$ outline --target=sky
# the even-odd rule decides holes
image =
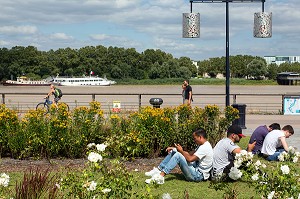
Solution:
[[[225,56],[225,3],[193,3],[193,12],[200,12],[200,38],[182,38],[182,13],[190,13],[190,5],[189,0],[25,0],[0,0],[0,47],[9,49],[15,46],[35,46],[38,50],[45,51],[69,47],[77,50],[82,47],[102,45],[106,47],[134,48],[140,53],[148,49],[159,49],[177,58],[185,56],[197,61],[218,57]],[[299,0],[265,0],[265,12],[272,12],[272,38],[253,38],[254,12],[262,12],[262,3],[258,2],[246,3],[229,3],[229,28],[230,36],[229,43],[230,55],[275,56],[300,56],[300,4]]]

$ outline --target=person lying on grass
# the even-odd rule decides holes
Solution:
[[[211,144],[207,140],[207,135],[205,130],[200,129],[193,132],[193,137],[196,144],[198,145],[195,151],[190,152],[184,151],[181,145],[175,143],[175,147],[169,147],[165,150],[169,153],[168,154],[163,161],[159,164],[158,168],[154,167],[151,171],[145,173],[145,175],[151,177],[150,179],[146,179],[146,183],[150,183],[154,182],[158,184],[163,184],[165,175],[170,173],[178,164],[184,176],[187,181],[192,181],[199,182],[208,179],[210,175],[210,171],[212,167],[213,157],[213,150]]]

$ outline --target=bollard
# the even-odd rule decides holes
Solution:
[[[160,108],[160,106],[163,102],[164,101],[160,98],[151,98],[149,101],[150,104],[153,105],[153,108]]]

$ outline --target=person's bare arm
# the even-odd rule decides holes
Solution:
[[[189,91],[189,104],[191,104],[192,95],[192,91]]]
[[[52,90],[46,95],[46,98],[51,96],[49,95],[52,95]]]
[[[256,142],[257,141],[252,142],[254,143],[248,144],[247,150],[248,152],[252,152],[255,146]]]
[[[195,153],[191,154],[188,152],[183,150],[182,146],[178,144],[175,144],[175,148],[176,147],[178,152],[182,154],[188,162],[192,162],[198,160],[198,157],[193,154]]]
[[[232,154],[236,154],[241,152],[241,148],[237,147],[239,148],[234,149],[232,152]]]
[[[286,141],[286,138],[284,136],[279,138],[281,142],[283,147],[285,150],[286,151],[288,151],[288,145]]]

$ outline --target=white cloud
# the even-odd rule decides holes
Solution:
[[[33,34],[37,33],[37,27],[33,26],[24,25],[22,26],[0,26],[0,33],[7,34]]]
[[[41,0],[1,0],[0,14],[0,45],[7,47],[18,45],[27,45],[34,44],[46,50],[68,47],[83,47],[87,45],[97,45],[114,46],[128,48],[133,47],[142,52],[148,48],[158,48],[177,57],[184,56],[191,56],[195,60],[209,57],[224,56],[225,44],[225,3],[193,3],[193,12],[200,12],[201,22],[200,39],[182,39],[182,13],[190,11],[190,3],[186,0],[178,0],[170,2],[170,0],[52,0],[45,1]],[[271,55],[276,53],[283,54],[300,51],[296,41],[300,39],[300,26],[296,26],[300,20],[299,0],[268,0],[265,4],[265,11],[273,13],[273,35],[272,39],[260,40],[254,39],[252,35],[253,27],[253,13],[261,11],[261,3],[231,3],[229,8],[230,28],[230,53],[250,53],[261,56],[266,54]]]
[[[110,36],[103,34],[92,34],[94,35],[90,35],[90,38],[94,40],[101,40],[99,41],[103,40],[106,40],[112,38]]]
[[[0,40],[0,45],[3,46],[10,45],[10,42],[2,40]]]
[[[68,40],[72,40],[74,38],[71,36],[69,36],[64,33],[55,33],[51,35],[50,36],[51,39]]]

